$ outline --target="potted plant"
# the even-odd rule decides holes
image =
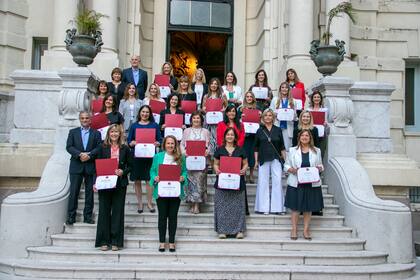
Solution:
[[[64,42],[66,43],[66,48],[73,57],[73,61],[81,67],[85,67],[93,63],[93,61],[96,56],[101,50],[102,44],[103,46],[100,19],[105,16],[93,10],[88,10],[85,5],[84,1],[79,1],[77,14],[73,22],[76,26],[76,28],[66,30],[66,38]]]
[[[341,2],[335,7],[331,9],[328,13],[328,21],[326,27],[326,31],[322,35],[321,40],[312,40],[311,45],[310,54],[312,59],[317,67],[318,71],[325,76],[330,75],[336,72],[339,64],[343,61],[345,52],[345,41],[335,40],[335,46],[330,44],[330,39],[332,35],[330,31],[331,24],[333,19],[337,17],[341,17],[344,13],[348,16],[353,23],[355,23],[355,18],[354,16],[352,4],[348,2]]]

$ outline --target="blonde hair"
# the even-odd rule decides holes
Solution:
[[[294,104],[294,100],[292,96],[291,91],[287,82],[282,82],[279,87],[278,92],[278,98],[276,104],[276,109],[278,109],[281,103],[282,98],[281,95],[281,87],[284,85],[286,85],[288,89],[288,93],[287,96],[289,107],[292,104]]]
[[[112,130],[116,130],[118,131],[120,135],[118,141],[118,146],[121,147],[125,142],[125,137],[124,130],[122,126],[122,125],[117,124],[113,124],[108,128],[107,133],[105,139],[103,143],[104,146],[111,146],[112,144],[112,142],[110,138],[110,134]]]
[[[297,143],[298,141],[296,148],[302,148],[302,145],[300,141],[301,135],[304,133],[308,133],[310,138],[309,144],[309,148],[314,152],[316,152],[316,147],[315,149],[314,143],[313,136],[310,130],[308,129],[302,129],[298,134],[297,139]]]
[[[169,62],[164,62],[161,68],[161,74],[163,74],[164,67],[165,65],[169,65],[170,67],[170,76],[173,76],[173,67],[171,63]]]
[[[254,93],[251,91],[247,91],[244,95],[242,106],[242,111],[244,107],[245,108],[249,108],[256,109],[256,105],[257,105],[256,99]],[[248,94],[252,94],[251,95],[253,99],[253,102],[250,104],[249,105],[246,101],[246,97]]]
[[[204,85],[206,82],[206,78],[204,72],[202,68],[197,68],[194,74],[192,79],[192,83],[196,83],[196,74],[197,72],[201,72],[202,76],[202,79],[201,80]]]
[[[191,83],[189,79],[188,76],[181,76],[178,81],[178,84],[177,93],[181,94],[181,88],[180,83],[182,82],[186,82],[188,83],[188,87],[187,91],[190,95],[191,92],[192,94]]]
[[[314,127],[313,122],[313,117],[310,111],[306,110],[303,110],[300,114],[298,124],[298,129],[303,129],[302,126],[302,119],[304,114],[309,114],[310,118],[309,127],[309,129],[312,129]]]
[[[276,113],[270,108],[268,108],[264,110],[261,115],[260,120],[261,124],[265,125],[264,121],[264,117],[269,113],[271,113],[273,117],[273,119],[272,124],[274,125],[276,117]]]
[[[154,86],[157,88],[157,93],[156,95],[159,100],[161,98],[160,89],[159,85],[155,83],[151,83],[149,87],[149,89],[147,93],[147,94],[146,98],[147,96],[150,100],[150,89],[153,85]]]
[[[180,146],[178,142],[174,136],[173,135],[169,135],[165,137],[162,142],[162,148],[166,153],[166,143],[169,138],[173,140],[175,144],[174,152],[173,153],[174,160],[180,167],[182,164],[182,156]]]

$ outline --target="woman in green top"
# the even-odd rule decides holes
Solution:
[[[181,152],[178,142],[175,137],[170,135],[164,138],[163,143],[163,151],[154,156],[152,166],[150,172],[150,185],[154,185],[153,196],[156,200],[158,211],[158,224],[160,245],[159,246],[159,252],[165,252],[166,229],[168,223],[169,239],[169,252],[175,252],[175,237],[177,226],[177,217],[181,199],[184,199],[184,190],[187,180],[187,173],[185,159]],[[172,164],[181,166],[181,175],[179,180],[181,184],[181,191],[179,197],[158,197],[158,187],[159,179],[158,172],[160,164]]]

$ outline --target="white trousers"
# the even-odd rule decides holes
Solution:
[[[282,183],[282,167],[280,162],[276,159],[269,162],[265,162],[263,165],[258,167],[258,179],[256,196],[255,207],[255,212],[284,212],[283,192]],[[270,197],[270,187],[269,183],[270,179],[270,172],[271,174],[272,183],[271,186],[271,200]]]
[[[290,147],[292,147],[292,138],[289,137],[288,130],[286,129],[282,129],[283,140],[285,148],[285,149],[288,153]]]

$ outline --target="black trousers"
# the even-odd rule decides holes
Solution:
[[[126,187],[118,187],[111,190],[102,190],[98,191],[99,203],[99,210],[96,235],[95,248],[104,245],[114,245],[119,247],[123,247],[124,235],[124,220],[125,210],[124,212],[126,193]]]
[[[167,226],[169,231],[169,243],[175,243],[175,237],[177,226],[177,217],[181,199],[177,198],[158,198],[157,200],[158,216],[159,243],[165,243]]]
[[[91,219],[93,210],[94,202],[93,189],[94,177],[96,176],[84,173],[80,174],[70,174],[70,191],[68,203],[68,212],[67,217],[71,219],[76,219],[76,213],[78,206],[78,199],[82,182],[84,179],[85,187],[85,205],[83,213],[84,219]]]

